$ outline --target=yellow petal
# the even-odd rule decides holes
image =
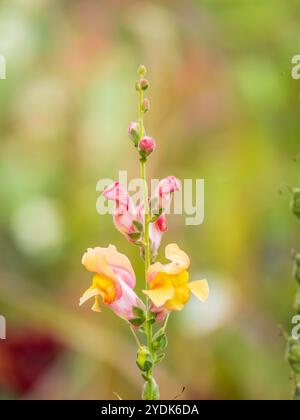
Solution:
[[[85,303],[85,302],[91,298],[99,295],[100,293],[98,289],[93,287],[90,287],[90,288],[86,290],[80,299],[80,301],[79,306],[80,306]]]
[[[170,285],[167,285],[160,287],[150,290],[144,290],[143,293],[147,295],[155,305],[155,306],[160,307],[164,305],[166,301],[172,298],[173,297],[175,292],[173,287]]]
[[[203,279],[204,280],[200,280],[194,281],[189,283],[189,288],[192,293],[202,302],[205,302],[207,299],[209,295],[209,288],[207,280]]]
[[[115,279],[115,276],[112,267],[117,267],[125,270],[131,275],[135,283],[135,274],[131,264],[128,258],[124,255],[118,252],[115,246],[110,245],[106,248],[97,247],[95,248],[88,248],[87,252],[83,255],[82,259],[82,263],[88,271],[101,275],[108,278]]]
[[[82,263],[88,271],[95,273],[114,280],[115,276],[105,257],[106,249],[98,247],[96,248],[88,248],[87,252],[83,255],[82,259]]]
[[[187,254],[179,248],[177,244],[168,244],[165,250],[165,255],[167,259],[171,261],[171,262],[167,264],[155,263],[150,266],[147,272],[147,278],[150,283],[154,277],[159,273],[165,273],[170,275],[174,275],[179,274],[187,270],[190,264],[190,260]]]
[[[115,299],[116,295],[116,284],[112,279],[101,276],[102,275],[95,274],[93,278],[93,283],[92,287],[97,289],[99,291],[98,295],[101,295],[103,299],[103,304],[108,304],[112,303]]]
[[[101,312],[101,308],[99,302],[99,297],[97,296],[96,295],[94,305],[92,307],[92,311],[97,312]]]
[[[166,246],[165,253],[166,258],[185,269],[187,269],[188,268],[190,264],[190,260],[188,256],[185,252],[181,250],[177,244],[173,243]]]

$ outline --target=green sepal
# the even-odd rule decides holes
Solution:
[[[144,310],[137,306],[134,306],[132,309],[132,310],[134,314],[135,315],[139,318],[144,318],[145,321],[145,314]]]
[[[140,221],[136,220],[135,220],[132,222],[138,232],[143,232],[143,225]]]
[[[159,353],[161,354],[157,354],[155,358],[155,364],[157,364],[162,361],[165,357],[165,353]]]
[[[132,325],[136,327],[140,327],[145,321],[145,319],[140,317],[135,317],[137,318],[133,318],[128,321],[132,324]]]
[[[167,346],[168,344],[168,340],[166,335],[163,329],[161,329],[154,335],[153,340],[153,349],[156,351],[160,351],[164,350]]]
[[[136,240],[140,239],[141,235],[141,232],[131,232],[133,233],[129,233],[128,235],[132,240]]]

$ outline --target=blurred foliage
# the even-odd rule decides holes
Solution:
[[[164,244],[175,240],[190,254],[194,273],[208,278],[212,291],[211,300],[200,308],[191,301],[185,312],[171,316],[168,357],[158,369],[162,398],[173,398],[185,386],[184,399],[221,398],[267,399],[289,398],[292,388],[284,358],[284,339],[280,336],[278,323],[290,328],[294,287],[291,275],[290,248],[300,248],[297,223],[289,214],[289,193],[278,194],[284,183],[294,185],[299,179],[299,165],[292,161],[299,152],[299,82],[291,78],[291,57],[299,53],[299,21],[300,5],[298,0],[212,0],[162,1],[112,0],[108,2],[93,0],[2,0],[0,7],[0,53],[7,58],[7,79],[0,82],[1,128],[0,175],[0,276],[0,312],[6,316],[8,340],[0,342],[0,398],[115,398],[114,391],[124,398],[138,398],[141,381],[135,368],[134,344],[125,324],[107,311],[95,316],[87,307],[78,309],[78,297],[91,281],[79,262],[86,247],[113,243],[134,262],[138,279],[138,289],[142,288],[142,266],[137,249],[131,248],[115,230],[110,216],[99,216],[95,211],[97,181],[101,178],[117,178],[119,169],[129,170],[129,177],[138,177],[138,165],[126,132],[128,123],[136,117],[135,73],[138,64],[145,63],[149,70],[151,110],[146,119],[148,132],[156,138],[158,146],[149,166],[149,175],[155,178],[173,174],[180,178],[205,178],[205,223],[200,226],[185,226],[184,216],[170,216],[168,237],[164,236]]]

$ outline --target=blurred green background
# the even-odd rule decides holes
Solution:
[[[300,84],[291,77],[291,57],[299,53],[299,0],[188,0],[184,1],[84,0],[2,0],[0,7],[0,51],[7,59],[7,79],[0,81],[1,128],[0,171],[0,313],[7,318],[7,341],[0,341],[0,398],[75,399],[113,399],[115,391],[123,398],[139,398],[142,381],[135,365],[135,344],[125,324],[108,310],[96,315],[87,306],[78,308],[78,298],[90,283],[90,277],[81,264],[81,256],[87,247],[114,244],[133,261],[141,290],[143,268],[137,248],[131,247],[113,227],[111,216],[99,216],[96,211],[96,183],[101,178],[116,178],[119,169],[128,170],[130,177],[138,177],[139,171],[136,155],[127,137],[127,125],[138,115],[134,85],[137,65],[147,65],[151,88],[147,94],[151,101],[151,110],[146,117],[147,132],[156,138],[158,145],[149,165],[149,177],[160,178],[171,174],[181,178],[205,178],[205,223],[200,226],[185,226],[184,216],[169,216],[169,231],[163,240],[163,246],[175,240],[191,257],[191,277],[208,277],[212,298],[203,306],[191,299],[184,311],[170,318],[168,358],[156,369],[162,398],[173,399],[185,385],[184,399],[285,399],[290,397],[292,385],[284,358],[285,341],[277,325],[290,329],[295,286],[291,276],[290,249],[299,247],[299,224],[289,212],[290,193],[278,194],[284,184],[296,185],[299,180],[300,166],[292,160],[299,152],[299,100]]]

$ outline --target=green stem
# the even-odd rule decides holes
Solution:
[[[145,286],[148,290],[147,272],[149,268],[150,264],[150,252],[149,229],[149,222],[150,218],[149,211],[149,198],[147,182],[146,171],[146,161],[141,158],[141,175],[143,187],[144,214],[144,230],[145,264]],[[150,309],[149,300],[147,296],[146,303],[146,329],[147,343],[149,351],[153,360],[155,355],[154,354],[152,342],[153,332],[152,325],[149,321],[150,315]],[[142,138],[144,133],[143,124],[143,112],[142,108],[143,96],[143,91],[139,89],[139,128],[140,130],[139,135],[140,139]],[[147,373],[147,377],[150,385],[152,383],[153,373],[153,369],[150,369]],[[152,384],[149,394],[149,399],[154,399]]]

